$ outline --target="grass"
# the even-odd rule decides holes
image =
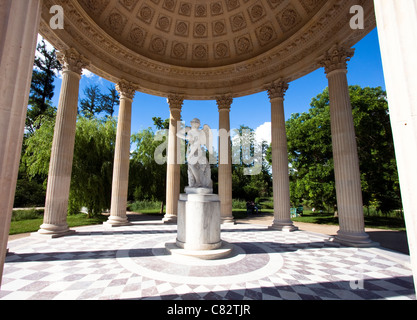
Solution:
[[[28,209],[30,210],[17,210],[13,211],[12,219],[9,234],[11,235],[23,233],[36,232],[43,222],[43,210]],[[405,224],[403,219],[395,216],[365,215],[365,227],[371,228],[388,229],[400,231],[405,231]],[[304,210],[303,215],[293,218],[292,221],[319,224],[338,225],[338,218],[331,213],[325,212],[321,213],[308,210]],[[74,215],[68,215],[67,222],[69,227],[74,227],[88,225],[100,224],[107,220],[107,216],[104,215],[88,218],[86,214],[81,213]],[[160,212],[160,202],[151,205],[142,203],[128,209],[142,215],[164,216]],[[233,202],[233,217],[238,220],[249,218],[246,211],[246,204],[239,201]],[[260,214],[265,215],[273,215],[273,209],[262,208]]]
[[[36,210],[35,214],[32,210],[21,210],[13,212],[11,224],[9,234],[11,235],[24,233],[35,232],[39,230],[39,226],[43,224],[43,210]],[[107,220],[107,216],[100,216],[88,218],[86,214],[79,213],[81,214],[69,215],[68,214],[67,221],[69,227],[74,227],[88,225],[100,224]],[[20,211],[32,211],[30,212],[22,212]]]
[[[386,229],[401,231],[405,231],[405,224],[403,219],[401,218],[389,216],[380,216],[373,215],[369,216],[365,215],[364,219],[365,223],[365,227],[371,228]],[[337,225],[339,224],[338,219],[333,213],[324,212],[322,213],[314,213],[309,210],[305,210],[302,216],[292,218],[292,221],[318,224]]]

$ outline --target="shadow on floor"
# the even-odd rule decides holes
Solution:
[[[402,231],[386,231],[382,230],[380,231],[367,231],[367,233],[372,240],[379,243],[382,247],[400,252],[409,255],[409,248],[407,240],[406,232]]]

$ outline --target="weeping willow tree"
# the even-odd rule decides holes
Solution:
[[[69,200],[69,214],[78,213],[82,207],[86,207],[89,216],[98,215],[110,207],[111,195],[111,187],[114,151],[116,136],[116,119],[107,117],[103,119],[78,117],[77,123]],[[28,175],[33,177],[37,175],[41,175],[45,177],[45,184],[47,179],[54,129],[54,118],[44,119],[42,124],[36,132],[25,141],[25,152],[22,160],[27,167]]]

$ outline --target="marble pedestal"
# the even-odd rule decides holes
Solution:
[[[221,224],[220,203],[219,196],[212,193],[212,189],[206,188],[191,188],[187,187],[184,194],[180,194],[178,205],[177,230],[177,237],[175,243],[167,243],[166,248],[171,254],[180,255],[209,260],[222,258],[230,254],[233,248],[230,244],[221,240]]]

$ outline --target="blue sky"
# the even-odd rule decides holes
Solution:
[[[375,87],[380,86],[385,90],[385,86],[380,53],[377,30],[375,29],[355,45],[356,51],[354,56],[348,64],[348,80],[350,85],[355,85]],[[242,124],[258,130],[259,134],[268,140],[270,116],[270,104],[266,91],[252,95],[234,99],[230,114],[231,129],[237,128]],[[285,115],[287,119],[294,113],[308,111],[311,99],[324,90],[328,86],[323,67],[291,83],[285,97]],[[137,92],[133,103],[132,116],[132,134],[148,127],[153,127],[152,117],[156,116],[165,119],[169,117],[169,109],[165,98]],[[185,100],[182,111],[182,118],[188,124],[192,118],[199,118],[203,124],[207,124],[214,129],[218,129],[218,114],[216,101],[195,101]],[[96,83],[103,87],[103,91],[114,84],[87,71],[80,81],[80,98],[82,98],[84,88],[88,85]],[[55,82],[55,94],[52,103],[57,107],[60,91],[61,81],[58,77]],[[117,117],[118,108],[114,112]]]

